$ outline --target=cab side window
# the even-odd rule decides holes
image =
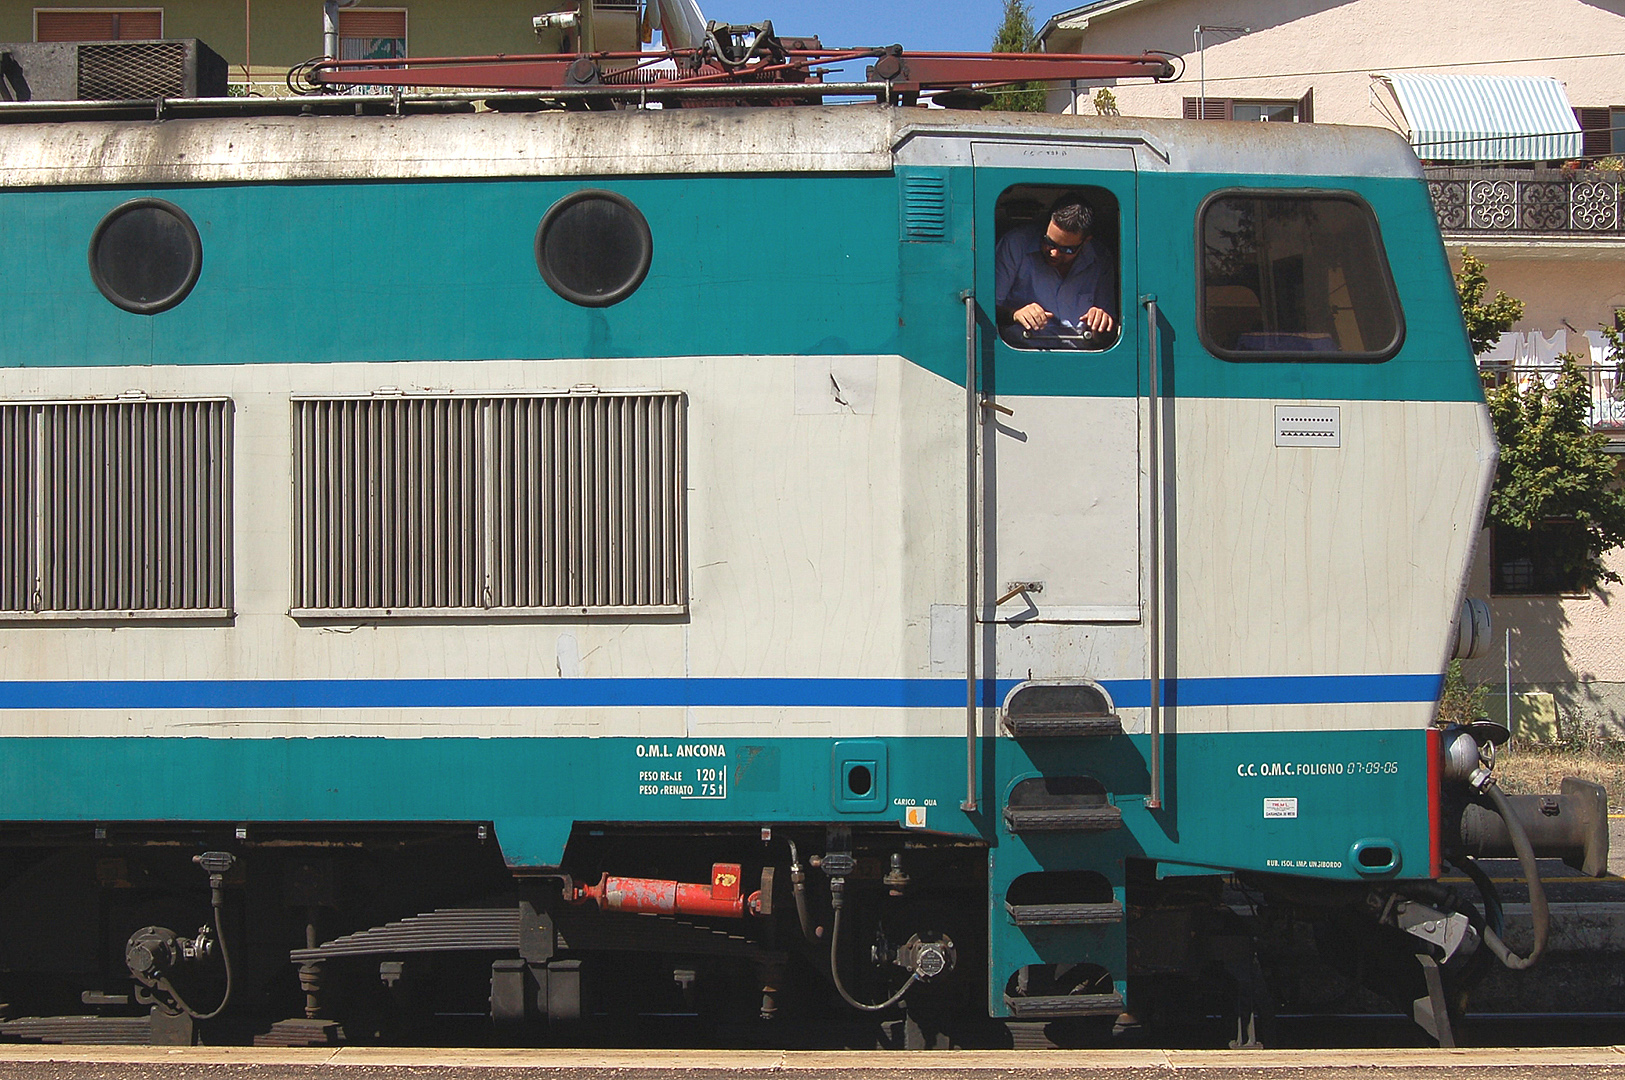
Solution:
[[[995,307],[1001,338],[1013,348],[1028,349],[1102,350],[1115,343],[1120,328],[1119,267],[1120,214],[1117,200],[1104,188],[1022,184],[1004,190],[995,205]]]
[[[1352,195],[1248,192],[1224,192],[1209,199],[1200,211],[1199,331],[1203,343],[1214,355],[1230,360],[1385,360],[1396,353],[1403,339],[1403,320],[1375,217],[1368,205]]]

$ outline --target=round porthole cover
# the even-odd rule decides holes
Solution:
[[[563,298],[581,306],[604,307],[620,302],[635,292],[647,275],[652,259],[652,236],[646,218],[630,200],[614,192],[589,189],[573,193],[556,202],[542,218],[534,241],[537,266],[549,286]]]
[[[102,219],[92,235],[89,251],[90,273],[95,284],[107,299],[118,307],[137,314],[153,314],[170,309],[186,298],[198,279],[202,261],[202,245],[198,231],[189,216],[173,203],[157,198],[137,198],[117,206]]]

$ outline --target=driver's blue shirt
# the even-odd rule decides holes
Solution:
[[[1055,316],[1038,334],[1072,333],[1083,327],[1082,316],[1092,307],[1099,307],[1116,319],[1117,294],[1115,267],[1093,240],[1087,241],[1063,276],[1047,263],[1041,245],[1047,221],[1014,227],[999,241],[996,253],[995,297],[997,306],[1010,312],[1035,302]]]

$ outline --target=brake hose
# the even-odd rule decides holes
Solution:
[[[1504,915],[1498,889],[1473,856],[1463,855],[1451,859],[1453,864],[1463,871],[1476,886],[1484,902],[1486,926],[1498,935],[1504,934]]]
[[[837,949],[843,912],[838,891],[832,890],[832,900],[834,904],[834,911],[830,947],[830,967],[834,985],[840,995],[847,1004],[862,1011],[873,1012],[883,1011],[896,1005],[919,979],[919,972],[911,972],[909,978],[898,991],[885,1001],[877,1004],[866,1004],[858,1001],[845,989],[840,977],[837,956]]]
[[[1504,793],[1492,780],[1483,790],[1505,823],[1519,861],[1529,893],[1533,931],[1533,945],[1527,957],[1520,957],[1512,952],[1493,928],[1486,925],[1484,936],[1485,945],[1510,970],[1525,970],[1534,966],[1543,954],[1547,942],[1550,918],[1547,898],[1540,880],[1534,852],[1528,837]]]
[[[215,889],[212,906],[217,929],[221,955],[225,971],[226,983],[223,996],[217,1007],[209,1013],[199,1013],[188,1004],[166,977],[163,982],[167,991],[181,1010],[195,1020],[201,1021],[213,1019],[223,1012],[231,999],[234,981],[234,971],[226,941],[222,908],[223,900],[218,889]]]

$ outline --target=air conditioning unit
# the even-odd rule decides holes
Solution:
[[[227,92],[227,62],[199,39],[167,40],[0,44],[0,100],[38,101],[224,97]]]

